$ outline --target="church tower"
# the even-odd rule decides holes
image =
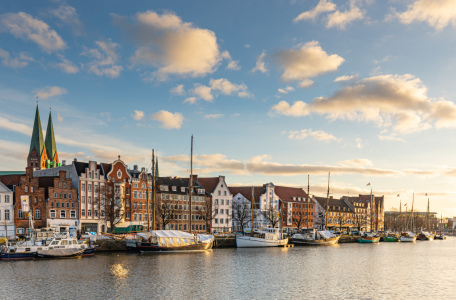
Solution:
[[[46,168],[51,168],[55,167],[60,166],[57,150],[56,145],[53,126],[51,113],[50,111],[47,127],[45,142],[44,143],[45,147],[45,151],[47,155]]]
[[[27,159],[27,166],[32,168],[38,170],[46,168],[47,153],[44,148],[44,142],[39,112],[38,106],[37,104],[32,134],[30,148],[29,153]]]

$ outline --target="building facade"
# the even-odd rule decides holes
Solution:
[[[15,232],[15,228],[13,216],[14,209],[13,200],[13,190],[10,189],[0,181],[0,237],[5,237],[9,239],[14,239],[16,235]]]
[[[58,229],[58,231],[66,231],[70,227],[79,228],[79,207],[77,189],[72,187],[72,180],[67,178],[65,171],[60,171],[58,177],[53,177],[53,185],[48,187],[48,193],[49,197],[46,202],[47,206],[46,212],[47,220],[47,227],[54,227]]]

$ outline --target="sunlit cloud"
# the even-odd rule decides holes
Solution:
[[[451,24],[454,27],[456,27],[456,2],[452,0],[442,0],[438,1],[432,0],[417,0],[408,6],[407,11],[400,13],[396,13],[396,17],[404,24],[410,24],[414,22],[426,22],[429,26],[433,27],[437,30],[441,30]]]
[[[258,57],[256,62],[256,66],[251,70],[252,73],[258,71],[262,73],[266,73],[268,71],[265,64],[264,60],[266,55],[266,53],[264,50]]]
[[[302,129],[304,130],[296,131],[290,131],[288,134],[288,138],[291,139],[300,140],[309,137],[319,141],[324,141],[339,140],[333,135],[328,133],[321,130],[314,131],[311,129]]]
[[[133,114],[132,115],[133,119],[139,121],[143,119],[145,115],[143,111],[135,110]]]
[[[203,118],[208,119],[216,119],[220,118],[224,116],[223,114],[208,114]]]
[[[162,123],[161,127],[167,129],[180,129],[182,125],[184,119],[182,114],[180,113],[173,113],[163,110],[160,111],[152,115],[149,117],[153,120],[154,120],[158,121]]]
[[[7,31],[14,35],[16,38],[20,38],[26,40],[30,40],[37,44],[42,50],[49,53],[66,48],[66,44],[56,31],[51,29],[48,24],[24,12],[20,12],[18,13],[8,13],[0,15],[0,30]]]
[[[61,5],[56,9],[52,9],[50,10],[51,14],[58,18],[61,22],[69,26],[73,31],[76,35],[81,35],[83,32],[83,26],[79,19],[75,8],[71,6],[67,5]]]
[[[342,75],[344,76],[340,76],[334,79],[334,82],[342,82],[356,80],[358,79],[358,75]]]
[[[117,64],[119,59],[119,55],[118,55],[116,50],[119,46],[119,44],[113,42],[109,39],[105,41],[97,41],[95,42],[98,48],[94,48],[90,49],[87,48],[80,54],[92,59],[87,65],[88,67],[88,71],[98,76],[105,76],[111,78],[115,78],[119,77],[123,67]]]
[[[288,94],[288,93],[293,91],[296,90],[292,87],[291,86],[287,86],[287,87],[283,89],[281,88],[278,89],[278,92],[284,94]]]
[[[320,14],[328,12],[331,12],[335,10],[336,10],[337,5],[332,2],[327,0],[320,0],[316,7],[308,11],[301,13],[292,21],[297,22],[305,20],[315,20]]]
[[[64,72],[70,74],[74,74],[79,72],[79,68],[72,62],[67,59],[62,55],[58,55],[58,56],[61,61],[60,63],[56,63],[54,66],[60,69]]]
[[[178,85],[171,89],[170,92],[171,94],[176,95],[182,96],[186,94],[184,87],[184,86],[185,85],[181,84],[179,85]]]
[[[34,59],[26,53],[22,52],[15,56],[15,57],[11,56],[9,52],[5,50],[0,48],[0,56],[3,65],[12,68],[16,69],[18,68],[22,68],[26,66],[31,62],[35,60]]]
[[[67,90],[64,88],[56,86],[48,86],[43,88],[37,89],[33,91],[35,96],[36,97],[40,99],[47,99],[53,97],[59,96],[67,93]]]
[[[195,87],[188,92],[194,96],[185,99],[184,103],[188,103],[192,104],[196,103],[198,99],[201,99],[210,102],[214,101],[214,98],[221,94],[224,95],[236,95],[241,98],[248,98],[254,96],[248,91],[248,87],[244,84],[237,84],[233,83],[226,79],[221,78],[219,79],[210,79],[209,86],[203,85],[198,83],[193,86]]]

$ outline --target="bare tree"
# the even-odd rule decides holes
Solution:
[[[232,204],[232,219],[239,224],[240,227],[242,232],[244,233],[244,229],[248,224],[251,221],[252,217],[251,213],[253,213],[253,219],[256,219],[257,215],[251,208],[251,202],[248,200],[244,198],[240,199],[233,199]],[[253,223],[252,226],[253,228]]]
[[[354,224],[357,228],[359,233],[361,230],[362,226],[366,224],[366,216],[363,214],[355,214],[354,219]]]
[[[125,206],[126,198],[126,188],[121,184],[114,182],[108,182],[103,186],[106,186],[102,189],[99,189],[100,197],[94,198],[94,202],[95,206],[100,208],[100,219],[104,219],[108,222],[112,232],[114,232],[116,226],[124,220],[126,212]],[[97,194],[98,190],[95,190]]]
[[[304,212],[300,211],[297,211],[295,215],[293,215],[292,220],[295,225],[296,223],[297,229],[298,230],[300,230],[302,226],[303,226],[306,221],[306,218]]]
[[[280,221],[280,211],[275,208],[274,207],[272,203],[271,202],[267,210],[262,212],[262,214],[266,220],[270,223],[272,228],[275,228],[276,226]]]
[[[211,197],[203,197],[205,198],[205,202],[201,208],[198,207],[200,206],[196,206],[196,208],[195,215],[200,216],[199,220],[205,220],[206,222],[206,228],[207,232],[211,232],[211,227],[212,221],[218,214],[218,207],[220,207],[216,204],[213,204],[212,201]]]
[[[157,199],[159,200],[156,200],[156,221],[160,224],[162,225],[162,229],[165,229],[167,225],[177,218],[180,211],[177,204],[173,204],[165,203],[161,199]]]

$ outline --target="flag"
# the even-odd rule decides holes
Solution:
[[[370,182],[365,186],[370,186],[371,185]]]
[[[428,196],[427,192],[425,195],[426,196]]]
[[[400,194],[397,194],[397,197],[400,197]]]
[[[403,205],[406,206],[407,206],[407,202],[406,204]]]

